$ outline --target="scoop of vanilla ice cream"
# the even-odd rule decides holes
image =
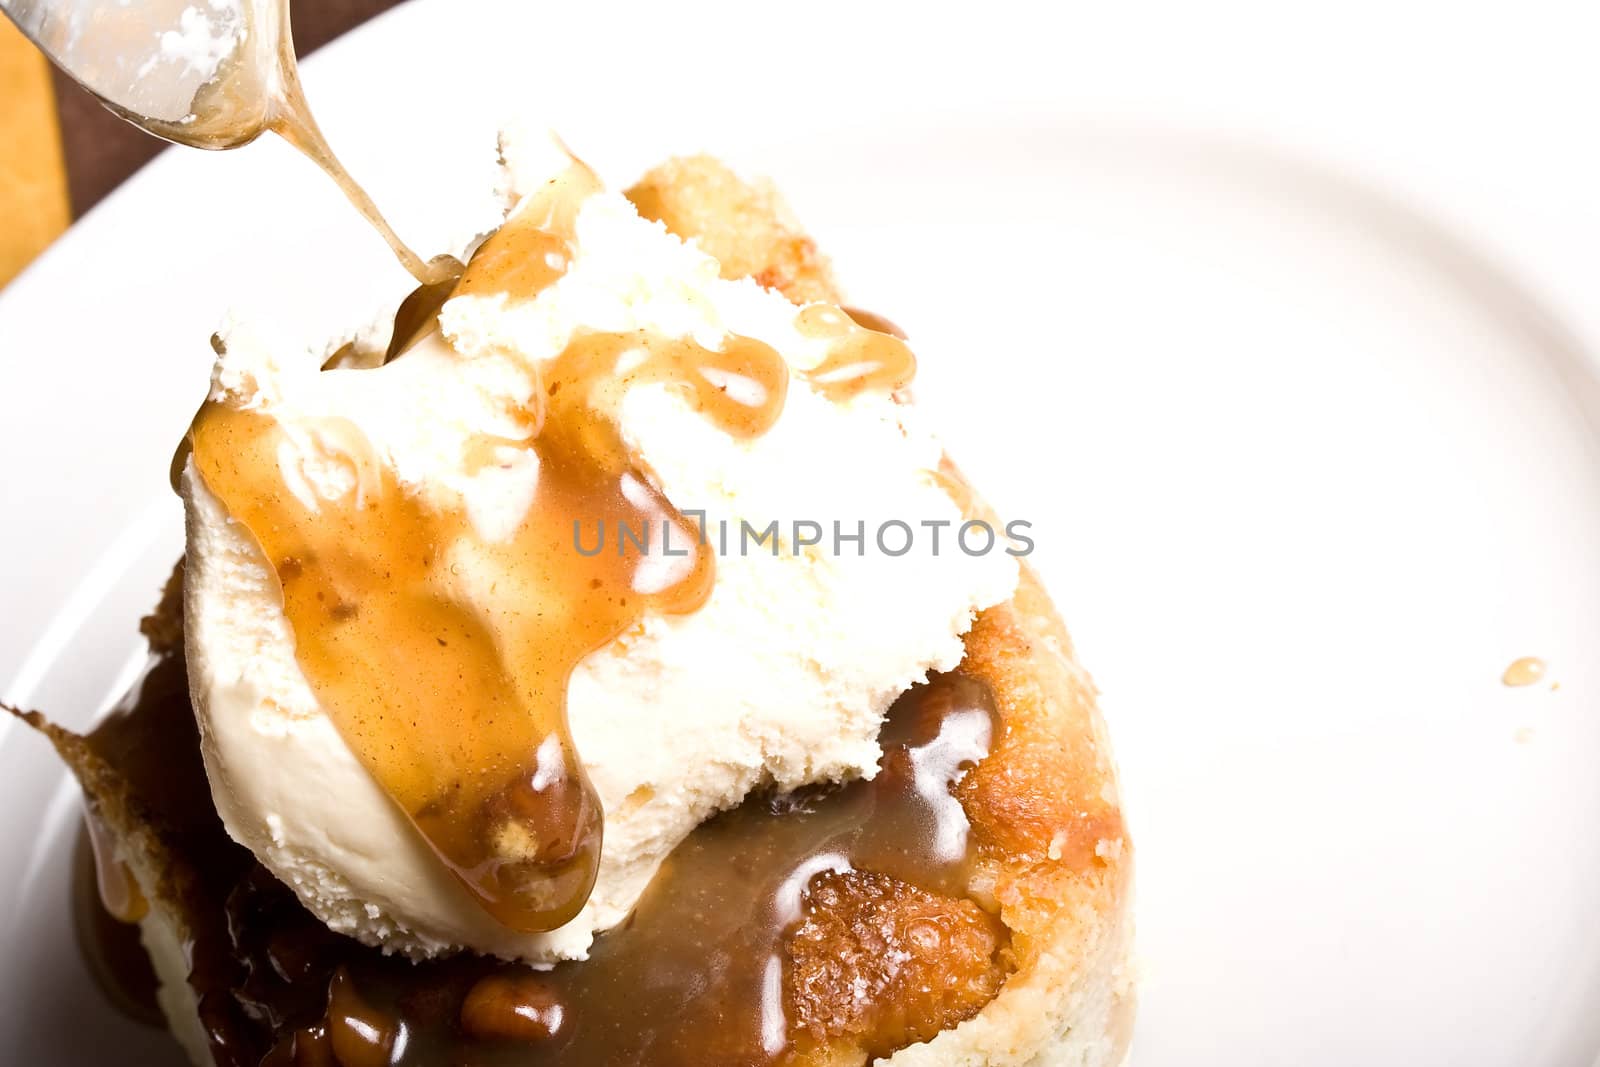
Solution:
[[[550,934],[519,934],[496,923],[449,874],[347,746],[300,670],[273,572],[247,530],[231,518],[190,466],[181,477],[188,519],[187,652],[207,771],[225,827],[333,929],[394,951],[420,957],[458,948],[539,962],[584,957],[593,935],[625,918],[665,856],[700,822],[768,782],[784,789],[875,773],[879,724],[892,699],[930,672],[955,667],[974,613],[1011,595],[1016,562],[1000,550],[976,557],[954,549],[962,514],[931,476],[942,450],[908,407],[870,393],[841,404],[823,398],[795,374],[780,419],[764,436],[739,441],[720,431],[664,386],[637,386],[627,393],[619,415],[624,438],[680,511],[702,513],[712,547],[727,529],[709,602],[691,615],[649,617],[580,663],[567,692],[571,732],[605,810],[604,847],[595,891],[577,919]],[[798,372],[820,361],[827,345],[796,330],[796,307],[752,282],[720,280],[716,261],[638,216],[622,196],[603,192],[588,199],[578,215],[576,251],[566,275],[534,300],[510,304],[501,296],[458,296],[441,313],[442,332],[382,369],[320,371],[324,354],[295,348],[243,325],[229,327],[213,378],[212,400],[268,412],[290,430],[282,461],[289,488],[310,501],[344,492],[350,468],[319,440],[311,419],[336,414],[357,424],[408,490],[467,511],[480,537],[503,538],[519,524],[537,486],[538,465],[524,449],[468,475],[467,443],[483,433],[519,436],[506,413],[532,396],[538,363],[555,357],[579,331],[643,331],[718,348],[734,332],[768,343]],[[917,535],[905,555],[887,556],[874,541],[882,522],[906,522]],[[741,522],[760,532],[777,520],[780,542],[740,545]],[[822,544],[796,545],[795,521],[820,524]],[[947,523],[937,554],[923,522]],[[865,539],[834,544],[834,524]],[[887,546],[897,552],[905,536],[894,530]],[[522,173],[510,188],[535,185]]]

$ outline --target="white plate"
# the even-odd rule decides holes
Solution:
[[[1147,30],[1137,14],[1062,15],[1053,26],[1011,10],[948,21],[828,7],[778,23],[749,5],[687,13],[430,0],[371,23],[312,61],[309,89],[336,144],[418,243],[435,244],[476,222],[439,208],[469,203],[490,168],[495,122],[518,113],[552,117],[579,151],[620,180],[667,152],[705,147],[778,178],[863,302],[910,327],[923,361],[923,401],[942,417],[953,452],[1008,513],[1036,523],[1040,564],[1106,694],[1140,854],[1142,996],[1135,1064],[1590,1064],[1600,1046],[1600,776],[1600,410],[1593,307],[1575,300],[1600,274],[1596,152],[1565,135],[1584,126],[1580,26],[1543,27],[1531,52],[1524,27],[1451,22],[1450,47],[1421,51],[1441,24],[1425,10],[1346,11],[1337,26],[1295,25],[1276,4],[1184,5]],[[314,173],[274,144],[223,157],[168,153],[94,212],[0,298],[1,677],[5,696],[83,726],[119,691],[138,652],[134,628],[180,548],[179,513],[163,482],[170,447],[205,386],[208,333],[228,304],[268,309],[310,335],[353,324],[405,282]],[[165,1038],[116,1020],[90,989],[74,954],[63,896],[76,793],[39,740],[1,726],[0,1047],[29,1064],[160,1063]],[[1505,689],[1499,673],[1519,655],[1545,657],[1560,688]]]

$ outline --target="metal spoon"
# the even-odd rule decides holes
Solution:
[[[273,83],[280,67],[281,35],[287,28],[287,5],[253,0],[138,0],[113,4],[97,0],[0,0],[0,8],[56,65],[118,115],[150,133],[181,144],[210,149],[235,147],[253,140],[268,128]],[[226,98],[227,107],[207,107],[197,103],[203,92],[221,92]]]
[[[400,239],[365,192],[336,159],[311,114],[300,85],[286,0],[0,0],[0,8],[56,65],[119,116],[151,134],[182,145],[212,150],[242,147],[268,131],[277,132],[330,175],[353,204],[390,244],[401,264],[425,287],[439,285],[461,274],[461,264],[449,256],[425,262]]]

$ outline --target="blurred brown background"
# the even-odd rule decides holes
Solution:
[[[85,212],[159,151],[163,144],[117,119],[48,64],[4,18],[0,16],[0,285],[4,285],[78,216]],[[295,45],[302,56],[370,17],[396,4],[399,0],[298,0],[292,3]]]

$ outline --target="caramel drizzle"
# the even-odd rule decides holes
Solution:
[[[586,199],[603,188],[596,175],[585,165],[576,161],[542,188],[479,247],[452,295],[504,296],[508,299],[531,299],[560,279],[569,267],[575,254],[575,231],[577,215]]]
[[[118,857],[115,836],[94,811],[85,811],[85,834],[93,856],[97,892],[101,903],[107,913],[118,922],[130,924],[139,922],[148,912],[148,904],[132,872],[125,861]]]
[[[825,397],[836,402],[847,402],[868,391],[895,392],[909,385],[915,375],[916,361],[908,345],[894,334],[859,324],[852,314],[831,305],[816,304],[802,309],[796,319],[796,328],[804,337],[830,340],[830,348],[822,361],[802,376]],[[868,321],[893,328],[891,323],[873,316]]]
[[[402,266],[423,286],[458,278],[463,266],[452,256],[440,256],[426,263],[401,239],[362,186],[358,184],[335,155],[312,114],[300,80],[291,26],[291,5],[285,0],[248,4],[249,24],[232,54],[225,58],[212,79],[200,88],[185,119],[175,122],[135,115],[112,105],[112,109],[147,131],[182,144],[209,149],[230,149],[250,143],[267,131],[275,133],[325,172],[354,208],[384,240]]]

